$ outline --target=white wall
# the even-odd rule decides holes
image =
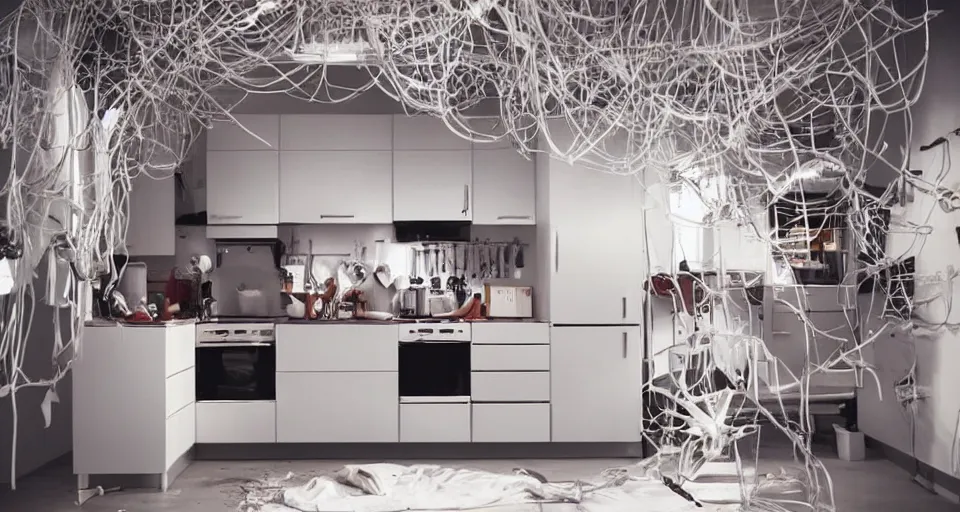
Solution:
[[[44,464],[69,452],[72,447],[72,401],[71,380],[68,374],[57,389],[61,403],[53,405],[52,425],[45,430],[40,405],[46,391],[43,387],[24,389],[17,393],[17,424],[18,428],[16,473],[18,477],[37,469]],[[54,372],[50,360],[54,336],[53,317],[54,309],[42,304],[38,297],[36,311],[24,358],[23,370],[32,379],[52,378]],[[0,483],[9,483],[11,475],[12,440],[14,419],[11,397],[0,398]],[[10,151],[0,151],[0,182],[6,182],[9,171]],[[41,267],[36,284],[37,293],[42,294],[45,273]],[[68,310],[60,310],[61,324],[68,327]],[[5,200],[0,203],[6,206]]]
[[[912,333],[885,334],[866,355],[878,372],[883,399],[881,403],[876,385],[869,380],[858,395],[860,428],[868,435],[948,474],[952,474],[953,441],[956,436],[960,411],[960,370],[960,337],[944,329],[929,337],[919,337]],[[957,50],[960,34],[956,27],[960,19],[960,6],[953,0],[931,1],[930,8],[945,10],[930,25],[930,56],[924,88],[919,104],[913,109],[913,137],[909,148],[910,168],[923,170],[925,179],[929,180],[939,174],[944,153],[939,149],[921,153],[917,148],[956,129],[960,124],[960,54]],[[960,213],[943,213],[932,199],[918,194],[915,202],[894,210],[893,217],[933,226],[933,234],[922,238],[906,233],[891,233],[888,243],[888,255],[893,256],[917,256],[917,273],[921,276],[945,272],[950,264],[960,269],[960,247],[954,230],[960,223]],[[912,365],[915,355],[919,385],[931,387],[933,396],[919,403],[916,414],[915,439],[911,435],[911,414],[897,404],[893,395],[893,383],[904,376]],[[933,305],[918,309],[919,315],[931,322],[960,322],[960,306],[951,309],[939,301]],[[861,316],[865,318],[867,330],[875,330],[884,323],[876,316],[883,302],[876,303],[870,311],[870,296],[861,296]],[[922,35],[908,39],[906,60],[914,63],[922,50]],[[948,169],[942,184],[955,189],[960,183],[960,167]],[[939,293],[943,286],[917,286],[917,297],[924,297]],[[954,136],[948,153],[954,162],[960,161],[960,141]],[[904,143],[901,134],[895,130],[888,133],[886,141],[892,148]],[[950,300],[960,301],[960,287],[956,287]],[[923,2],[910,2],[916,8],[922,8]]]

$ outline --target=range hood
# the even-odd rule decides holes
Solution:
[[[471,222],[467,221],[394,221],[395,240],[400,243],[423,242],[469,242],[471,238]]]

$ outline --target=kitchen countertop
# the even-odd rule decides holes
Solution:
[[[177,319],[173,320],[147,323],[137,322],[127,322],[119,320],[109,319],[93,319],[84,323],[84,326],[91,327],[112,327],[117,326],[141,328],[163,328],[175,326],[197,324],[197,319]]]

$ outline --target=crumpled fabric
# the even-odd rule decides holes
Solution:
[[[474,470],[448,468],[432,465],[367,464],[346,466],[333,477],[317,477],[302,485],[285,489],[282,494],[282,506],[271,510],[290,510],[304,512],[400,512],[412,510],[466,510],[547,502],[563,502],[578,503],[580,509],[603,511],[612,510],[656,510],[660,512],[708,512],[728,508],[699,508],[675,494],[657,480],[644,478],[628,481],[623,485],[594,490],[591,485],[571,482],[542,483],[533,476],[522,474],[506,475]]]

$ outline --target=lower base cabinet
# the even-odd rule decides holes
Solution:
[[[250,402],[197,402],[196,407],[196,443],[201,444],[216,444],[273,443],[277,442],[276,429],[276,403],[271,401],[252,401]]]
[[[507,443],[533,443],[550,442],[551,438],[550,425],[550,403],[519,403],[515,404],[472,404],[472,442]]]
[[[471,441],[471,405],[466,403],[460,404],[448,404],[410,403],[400,405],[400,441],[414,443],[465,443]]]
[[[397,372],[278,372],[276,376],[277,406],[276,422],[277,428],[277,443],[367,443],[398,442],[399,433],[399,393]]]
[[[551,327],[551,366],[550,370],[551,390],[550,396],[552,435],[552,442],[639,442],[643,440],[641,423],[643,374],[642,353],[642,328],[633,326],[571,327]]]

